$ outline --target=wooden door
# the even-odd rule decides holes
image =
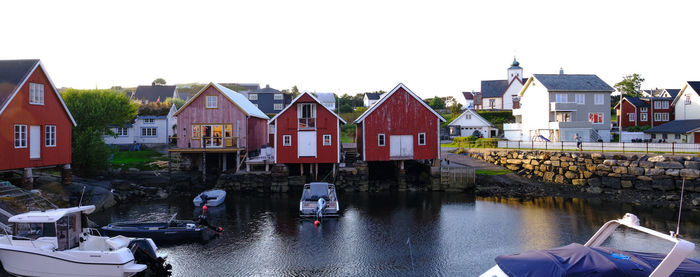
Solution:
[[[30,159],[37,159],[41,157],[41,126],[30,126],[30,146],[29,144],[30,150]]]
[[[700,132],[695,132],[694,135],[694,143],[700,143]]]
[[[298,131],[298,138],[297,142],[298,146],[298,157],[316,157],[317,152],[316,145],[317,147],[316,131]]]
[[[409,135],[391,135],[390,138],[390,158],[413,158],[413,136]]]

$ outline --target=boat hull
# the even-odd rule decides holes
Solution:
[[[105,235],[111,237],[119,235],[127,237],[150,238],[157,242],[167,242],[190,241],[199,240],[203,239],[204,228],[186,229],[182,229],[176,230],[172,229],[156,230],[145,230],[123,229],[116,229],[105,227],[103,227]]]
[[[201,206],[203,201],[202,202],[201,195],[203,194],[207,194],[210,198],[206,200],[206,205],[209,206],[218,206],[224,203],[226,196],[226,192],[223,190],[212,190],[208,191],[202,192],[193,199],[193,204],[196,206]]]
[[[128,249],[113,252],[91,251],[93,253],[79,253],[72,251],[58,251],[31,249],[23,249],[15,247],[15,249],[9,249],[6,247],[0,247],[0,260],[4,269],[9,273],[22,276],[132,276],[146,269],[146,265],[138,264],[134,262],[133,257]]]

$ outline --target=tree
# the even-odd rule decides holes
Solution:
[[[444,109],[446,107],[444,99],[443,99],[439,97],[436,97],[432,98],[426,99],[428,104],[432,109],[436,110],[440,109]]]
[[[295,97],[299,95],[300,93],[296,85],[294,85],[291,90],[292,96]]]
[[[158,85],[165,85],[166,83],[166,81],[162,78],[158,78],[153,81],[153,84]]]
[[[621,94],[633,97],[637,97],[641,96],[641,84],[645,79],[641,77],[642,76],[636,73],[632,73],[634,74],[628,75],[623,77],[623,80],[615,84],[614,87],[617,90],[621,92]]]
[[[178,109],[183,106],[186,102],[186,101],[179,98],[175,98],[169,97],[163,102],[165,103],[169,106],[175,105],[177,109]]]
[[[341,113],[351,113],[353,110],[352,106],[351,106],[348,104],[344,104],[340,106],[339,111]]]
[[[77,123],[72,132],[72,164],[76,172],[87,175],[92,175],[108,167],[110,150],[102,139],[106,135],[116,135],[109,127],[114,126],[123,126],[133,121],[137,113],[138,105],[131,103],[125,95],[112,90],[85,90],[69,89],[62,93],[64,101]]]
[[[450,112],[454,115],[456,115],[460,113],[462,109],[463,105],[460,103],[456,102],[449,106],[449,108]]]
[[[161,103],[155,102],[150,102],[150,103],[142,105],[138,108],[138,115],[145,116],[165,116],[168,114],[172,104],[165,103],[165,102]],[[171,99],[173,98],[169,98],[167,99]]]

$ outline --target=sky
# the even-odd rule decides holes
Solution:
[[[4,1],[2,5],[0,59],[40,58],[57,87],[85,88],[146,85],[161,76],[170,84],[196,82],[234,82],[267,84],[278,89],[288,89],[295,85],[301,90],[355,94],[360,92],[390,90],[401,82],[421,97],[454,96],[461,100],[461,91],[479,91],[481,80],[505,79],[507,69],[516,55],[526,77],[540,73],[558,73],[561,66],[567,74],[596,74],[612,86],[626,74],[639,73],[646,79],[642,88],[681,88],[686,80],[700,80],[700,56],[698,52],[697,17],[700,1],[366,1],[275,1],[258,0],[254,1]]]

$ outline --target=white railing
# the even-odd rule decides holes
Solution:
[[[611,152],[642,152],[647,153],[651,152],[676,153],[700,153],[700,144],[684,143],[655,143],[609,142],[582,142],[582,151]],[[511,141],[503,140],[498,142],[498,148],[523,149],[552,150],[570,151],[577,150],[577,142],[557,142],[535,141]]]

